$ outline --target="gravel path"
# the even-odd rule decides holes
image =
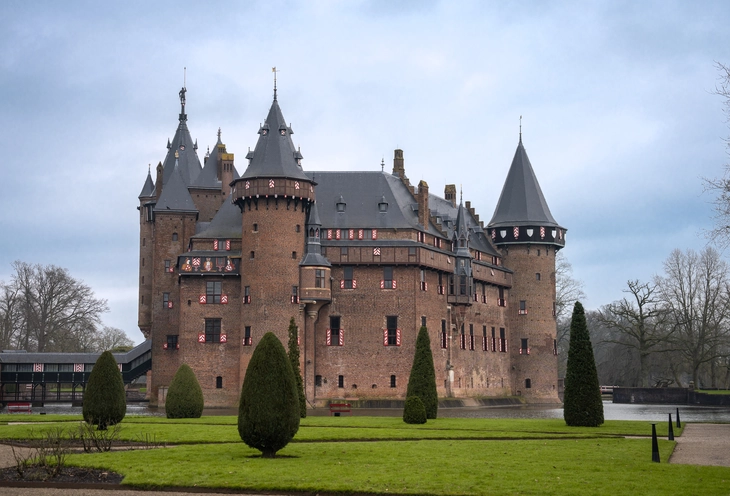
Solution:
[[[675,438],[677,445],[668,463],[700,465],[730,466],[730,424],[686,424],[682,435]]]

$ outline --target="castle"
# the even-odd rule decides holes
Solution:
[[[456,185],[446,185],[443,198],[431,193],[425,180],[414,187],[406,176],[403,150],[395,150],[392,171],[307,172],[275,94],[254,150],[248,152],[241,175],[220,136],[201,164],[187,125],[185,88],[181,89],[179,123],[163,163],[157,164],[155,181],[149,172],[140,195],[139,328],[152,343],[152,366],[148,386],[152,404],[164,404],[166,390],[179,366],[185,362],[193,369],[203,390],[206,406],[236,407],[248,362],[262,334],[272,330],[286,346],[288,325],[293,316],[298,327],[302,374],[308,403],[321,406],[334,399],[404,399],[419,327],[429,328],[439,397],[476,398],[519,395],[534,403],[559,402],[555,310],[555,255],[565,242],[565,229],[554,221],[520,139],[493,217],[486,227],[468,202],[457,201]]]

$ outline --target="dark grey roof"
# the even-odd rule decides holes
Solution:
[[[465,209],[461,203],[459,204],[456,222],[456,231],[454,234],[454,241],[457,247],[455,254],[458,257],[471,258],[469,250],[469,231],[467,227],[467,223],[466,218],[470,216],[469,212]]]
[[[159,199],[155,207],[155,212],[164,211],[198,212],[180,172],[179,168],[176,163],[171,174],[169,179],[165,182]]]
[[[168,142],[168,151],[164,161],[163,185],[166,185],[172,174],[175,164],[175,150],[179,153],[178,165],[181,176],[186,186],[191,185],[200,173],[202,169],[199,159],[196,152],[197,145],[192,139],[187,126],[187,116],[184,111],[184,104],[179,119],[179,124],[172,142]]]
[[[213,151],[207,159],[205,165],[200,173],[190,186],[195,188],[212,189],[221,189],[221,182],[218,178],[217,162],[218,160],[218,147],[215,145]]]
[[[144,185],[140,194],[138,198],[148,198],[153,196],[155,192],[155,188],[153,180],[152,180],[150,171],[148,169],[148,174]]]
[[[558,226],[548,207],[520,137],[518,146],[506,179],[492,219],[487,226],[494,227],[532,225],[549,226]]]
[[[276,98],[273,102],[265,122],[260,128],[258,141],[254,150],[250,163],[242,176],[243,178],[258,177],[284,177],[309,180],[298,163],[299,152],[294,146],[291,136],[293,132],[284,119]]]
[[[414,198],[399,178],[390,174],[378,171],[350,172],[327,172],[307,172],[307,174],[317,183],[316,190],[318,211],[322,224],[325,228],[419,228],[417,211],[412,206],[416,204]],[[336,204],[340,199],[340,195],[345,205],[344,212],[337,212]],[[387,205],[387,211],[382,214],[379,209],[379,203],[384,201]]]
[[[432,216],[441,219],[441,226],[445,232],[448,239],[453,240],[457,230],[457,219],[459,211],[459,207],[454,207],[451,203],[451,201],[429,194],[429,207]],[[489,239],[484,233],[480,225],[468,210],[464,209],[465,214],[463,218],[470,233],[469,240],[469,247],[491,255],[499,255]]]
[[[236,238],[241,238],[242,232],[242,213],[239,207],[232,203],[232,198],[229,194],[229,198],[224,201],[219,210],[208,225],[206,229],[194,235],[193,238],[223,238],[227,239]]]
[[[307,242],[305,248],[305,254],[300,264],[303,266],[323,266],[327,267],[331,266],[329,260],[321,254],[321,246],[319,237],[317,236],[309,237],[309,229],[313,228],[318,230],[321,226],[321,222],[318,214],[318,210],[316,202],[311,205],[306,224],[307,238]]]

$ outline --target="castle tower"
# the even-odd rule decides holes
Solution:
[[[508,298],[509,350],[512,360],[512,382],[515,394],[520,394],[532,402],[559,402],[557,387],[557,362],[555,304],[555,254],[565,243],[565,230],[554,219],[548,207],[522,142],[520,134],[520,140],[492,219],[488,225],[489,235],[502,254],[505,266],[513,270],[513,285]]]
[[[234,181],[232,199],[242,211],[241,264],[241,291],[242,299],[240,323],[243,335],[243,343],[240,366],[242,379],[253,350],[263,334],[269,331],[274,332],[283,343],[287,343],[287,331],[290,318],[295,317],[298,327],[302,328],[303,320],[297,298],[300,284],[300,263],[305,251],[307,213],[315,197],[314,183],[301,169],[301,155],[292,142],[293,131],[285,122],[275,94],[274,99],[265,122],[258,131],[259,137],[254,151],[248,155],[251,161],[242,176]]]
[[[149,338],[151,327],[151,310],[152,278],[153,228],[153,212],[156,202],[156,189],[149,169],[147,177],[139,197],[140,205],[138,209],[140,213],[140,246],[139,269],[139,286],[138,325],[145,338]]]

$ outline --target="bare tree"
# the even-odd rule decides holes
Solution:
[[[642,283],[638,280],[631,280],[627,282],[628,289],[622,291],[629,296],[604,306],[599,312],[597,318],[604,326],[615,331],[614,335],[603,339],[607,343],[611,343],[635,350],[638,359],[636,364],[639,387],[647,387],[649,374],[648,363],[649,358],[652,353],[665,350],[668,346],[668,338],[672,332],[665,322],[666,313],[660,303],[657,293],[657,286],[653,283]]]
[[[104,326],[102,330],[98,335],[96,342],[96,351],[102,352],[108,350],[115,351],[125,349],[130,349],[134,347],[134,343],[126,334],[123,330],[114,327]]]
[[[555,308],[557,324],[557,345],[559,353],[559,375],[564,376],[567,356],[570,326],[570,320],[572,308],[576,301],[582,300],[586,298],[583,288],[583,282],[574,278],[572,266],[561,250],[556,255],[556,270],[555,275],[556,293]]]
[[[715,214],[715,226],[708,234],[711,240],[722,248],[730,247],[730,165],[725,164],[723,178],[704,178],[704,189],[716,196],[713,202]],[[715,64],[719,74],[714,93],[723,99],[723,110],[726,116],[726,121],[730,126],[730,67],[719,62]],[[724,139],[730,148],[730,137]]]
[[[0,281],[0,349],[10,349],[14,347],[18,338],[22,330],[22,323],[21,300],[19,294],[18,288]]]
[[[665,277],[658,277],[656,282],[660,297],[667,310],[668,324],[672,326],[673,331],[671,340],[673,349],[686,363],[695,385],[700,386],[701,369],[712,364],[727,359],[728,345],[730,338],[730,300],[728,290],[730,283],[728,267],[715,249],[708,247],[699,254],[692,250],[682,251],[675,249],[664,263]],[[712,375],[710,382],[716,379]]]
[[[84,351],[85,343],[100,323],[100,314],[108,310],[106,300],[95,298],[91,288],[71,277],[67,270],[54,266],[31,265],[17,260],[13,265],[15,272],[12,278],[12,285],[16,288],[21,299],[20,310],[23,316],[23,327],[17,341],[19,347],[31,351]]]

